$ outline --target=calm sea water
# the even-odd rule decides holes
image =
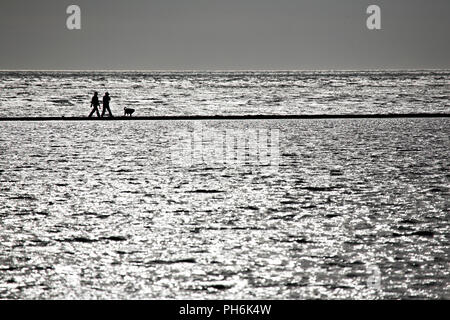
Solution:
[[[184,131],[188,135],[196,123],[192,121],[80,122],[0,122],[0,298],[233,298],[291,298],[450,298],[449,150],[450,122],[449,118],[383,119],[228,121],[203,122],[203,126],[219,130],[279,129],[279,166],[274,172],[256,163],[234,165],[200,163],[190,166],[176,165],[169,152]],[[372,74],[358,75],[306,76],[285,73],[278,81],[271,75],[192,75],[184,79],[174,75],[123,76],[109,75],[89,77],[76,74],[53,76],[44,74],[3,75],[1,115],[12,109],[15,115],[84,112],[89,91],[104,82],[116,100],[134,104],[144,114],[189,113],[306,112],[442,111],[446,104],[445,74],[409,74],[398,77]],[[203,152],[208,154],[212,145],[205,142]],[[267,86],[263,86],[260,77],[267,78]],[[338,86],[354,81],[350,88]]]
[[[295,114],[326,114],[444,112],[449,112],[450,82],[450,70],[426,71],[308,72],[0,72],[0,116],[81,116],[89,114],[89,103],[94,89],[102,94],[107,90],[112,96],[111,108],[114,114],[122,114],[124,106],[137,109],[135,115],[147,116],[156,115]]]

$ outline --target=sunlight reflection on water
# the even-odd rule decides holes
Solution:
[[[356,119],[350,120],[205,121],[204,125],[215,129],[244,130],[251,128],[279,129],[280,162],[277,171],[267,171],[255,164],[230,166],[205,164],[175,166],[171,160],[170,148],[176,141],[174,131],[193,130],[193,122],[181,121],[1,123],[0,164],[0,298],[306,298],[449,298],[449,127],[448,119]],[[369,287],[370,266],[379,267],[381,277],[379,290]]]
[[[433,70],[431,71],[336,71],[224,72],[94,72],[26,72],[6,71],[0,72],[0,116],[8,117],[29,116],[87,116],[90,110],[89,105],[93,91],[109,91],[112,99],[110,106],[114,115],[123,114],[123,107],[135,108],[137,116],[197,115],[300,114],[369,114],[392,113],[418,113],[425,112],[438,113],[449,112],[449,87],[450,72],[446,70]]]

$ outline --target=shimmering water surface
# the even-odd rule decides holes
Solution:
[[[112,95],[111,108],[114,114],[122,114],[124,106],[137,109],[135,115],[145,116],[160,115],[181,115],[306,114],[376,114],[383,113],[448,112],[450,105],[450,70],[436,70],[434,71],[352,71],[268,72],[10,72],[0,72],[0,116],[88,116],[90,99],[94,90],[98,90],[102,96],[106,90]]]
[[[443,118],[424,119],[383,119],[232,121],[203,122],[203,126],[218,130],[279,129],[279,167],[274,171],[255,163],[228,165],[202,163],[186,166],[173,164],[170,151],[182,132],[191,132],[195,121],[39,122],[0,122],[0,298],[247,298],[295,299],[304,298],[450,298],[449,152],[450,120]],[[37,106],[34,114],[46,114],[48,110],[68,110],[65,106],[43,101],[51,107]],[[372,270],[379,270],[379,287],[371,285]],[[231,92],[229,88],[218,88],[211,82],[212,90]],[[65,83],[68,79],[54,82],[55,90]],[[77,108],[91,87],[88,83]],[[31,111],[26,108],[13,111],[19,114]],[[160,112],[154,103],[148,110]],[[207,153],[211,145],[205,143],[203,152]],[[181,87],[194,85],[188,79]],[[435,100],[436,109],[445,104]],[[0,111],[5,115],[4,100]],[[2,80],[1,86],[11,85]],[[308,81],[298,80],[306,86]]]

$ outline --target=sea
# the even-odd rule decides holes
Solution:
[[[431,71],[345,71],[274,72],[193,72],[135,72],[131,71],[115,72],[100,71],[30,72],[4,71],[0,73],[0,117],[77,116],[89,115],[90,109],[90,101],[94,91],[98,91],[101,98],[106,91],[111,95],[111,108],[114,115],[123,115],[123,107],[135,108],[135,116],[193,115],[245,115],[265,114],[276,115],[321,114],[370,114],[393,113],[440,113],[449,111],[450,83],[450,70],[435,70]]]
[[[191,72],[162,72],[0,71],[0,117],[87,116],[93,91],[110,92],[112,114],[122,116],[124,107],[134,107],[136,116],[193,115],[227,115],[388,114],[433,113],[436,117],[416,118],[361,118],[331,119],[68,121],[0,121],[0,299],[450,299],[450,118],[437,115],[450,112],[450,70],[427,71]]]

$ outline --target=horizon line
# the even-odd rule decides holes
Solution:
[[[229,72],[315,72],[319,71],[324,72],[363,72],[386,71],[450,71],[450,68],[392,68],[380,69],[371,68],[367,69],[0,69],[0,72],[187,72]]]

